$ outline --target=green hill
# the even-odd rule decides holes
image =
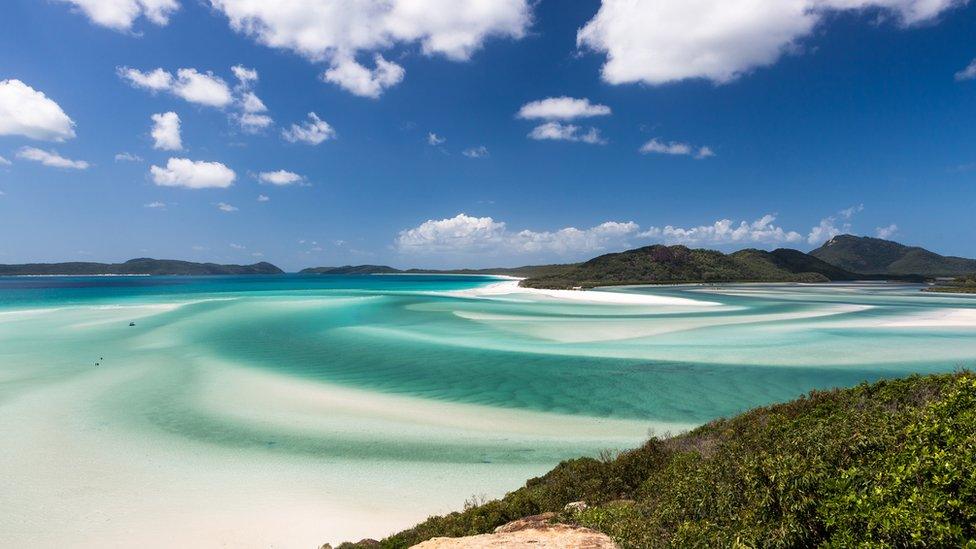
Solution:
[[[704,249],[690,249],[684,246],[653,245],[623,252],[606,254],[579,264],[550,267],[547,271],[522,281],[522,286],[542,288],[564,288],[638,284],[671,283],[766,282],[825,282],[833,280],[854,280],[855,275],[797,250],[781,249],[771,252],[755,249],[747,249],[730,254]]]
[[[976,260],[950,256],[943,256],[922,248],[906,246],[896,242],[881,239],[848,235],[840,235],[829,240],[822,246],[809,254],[830,264],[854,273],[889,275],[919,275],[931,277],[942,276],[954,276],[976,273]]]
[[[249,265],[226,265],[211,263],[199,263],[175,260],[162,260],[147,258],[139,258],[116,264],[85,262],[51,263],[18,264],[14,265],[0,265],[0,276],[31,275],[74,275],[78,276],[91,275],[240,275],[263,274],[282,274],[282,270],[270,263],[262,262]]]
[[[541,512],[557,511],[559,520],[605,531],[624,548],[694,547],[976,547],[976,375],[964,372],[864,384],[850,389],[817,392],[788,403],[756,409],[730,419],[720,419],[680,436],[652,439],[639,448],[599,459],[581,458],[567,461],[502,498],[429,520],[379,542],[380,547],[403,548],[435,536],[455,537],[490,532],[499,525]],[[584,500],[590,507],[582,511],[565,511],[566,503]]]

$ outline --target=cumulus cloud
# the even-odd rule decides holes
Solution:
[[[88,168],[90,165],[87,161],[79,160],[71,160],[60,155],[55,151],[44,150],[33,147],[23,147],[17,152],[17,157],[23,159],[41,163],[46,166],[59,168],[83,170]]]
[[[304,176],[298,174],[287,170],[282,169],[277,171],[263,172],[259,173],[258,178],[260,182],[280,186],[285,186],[297,183],[301,183],[305,180]]]
[[[164,69],[159,68],[146,72],[127,67],[119,67],[117,71],[120,77],[134,87],[156,92],[167,91],[189,102],[212,107],[222,108],[232,103],[233,97],[230,87],[223,79],[209,71],[202,73],[193,68],[181,68],[177,70],[176,77]]]
[[[218,162],[195,161],[184,158],[169,158],[166,167],[162,167],[154,165],[150,167],[150,173],[155,184],[160,186],[181,187],[192,189],[215,188],[223,188],[230,187],[236,178],[235,172],[223,164]]]
[[[602,70],[602,79],[611,84],[640,83],[656,85],[688,79],[706,79],[716,83],[727,83],[756,68],[772,65],[785,53],[795,50],[800,40],[809,35],[828,14],[839,11],[872,10],[895,20],[898,25],[905,27],[932,20],[945,10],[966,4],[966,0],[700,0],[680,2],[669,0],[604,0],[597,14],[577,32],[577,46],[607,55]]]
[[[777,216],[768,214],[752,222],[740,221],[737,225],[732,219],[721,219],[711,224],[685,228],[668,225],[662,228],[652,227],[640,234],[641,238],[659,239],[670,244],[709,245],[724,245],[736,243],[776,244],[800,242],[804,238],[798,232],[786,230],[774,224]]]
[[[381,54],[375,54],[374,59],[375,67],[371,69],[362,65],[352,58],[342,58],[335,61],[332,67],[325,72],[322,76],[325,81],[336,84],[355,95],[377,99],[384,90],[397,84],[403,80],[405,73],[403,67],[393,62],[387,61]]]
[[[37,140],[61,142],[75,137],[74,124],[57,103],[50,99],[43,93],[16,79],[0,80],[0,135],[18,135]]]
[[[323,62],[330,65],[323,78],[359,95],[375,97],[404,78],[403,68],[380,57],[374,57],[375,68],[369,69],[356,60],[360,53],[372,53],[418,42],[424,55],[440,55],[456,61],[467,60],[490,37],[522,38],[532,21],[528,0],[432,0],[424,2],[413,0],[364,0],[357,2],[334,0],[283,2],[258,2],[251,0],[210,0],[213,7],[225,15],[233,29],[271,47],[291,50],[314,62]]]
[[[245,67],[242,65],[236,65],[231,68],[233,73],[241,85],[245,86],[249,86],[257,81],[259,77],[257,71],[252,68]]]
[[[143,17],[158,26],[165,26],[169,21],[170,16],[179,9],[180,5],[176,0],[60,0],[70,4],[89,18],[93,23],[119,31],[130,31],[138,17]]]
[[[832,215],[821,219],[818,225],[812,228],[808,234],[807,239],[808,243],[812,245],[819,245],[837,235],[851,233],[851,225],[850,221],[854,215],[864,210],[863,204],[862,204],[839,210],[836,215]]]
[[[239,210],[239,208],[227,203],[222,202],[218,202],[216,205],[219,210],[223,212],[234,212]]]
[[[292,124],[290,128],[284,129],[282,133],[283,138],[291,143],[300,142],[313,145],[317,145],[328,139],[336,139],[336,131],[325,121],[320,119],[315,112],[309,112],[307,116],[308,120],[301,124]]]
[[[582,142],[592,144],[605,144],[606,140],[602,138],[600,132],[597,128],[591,127],[585,130],[578,125],[561,123],[556,121],[552,121],[540,125],[534,128],[528,135],[529,138],[537,140],[560,140]]]
[[[180,129],[180,117],[174,112],[152,114],[153,127],[150,133],[154,140],[154,149],[176,151],[182,149]]]
[[[688,156],[692,156],[697,159],[703,159],[711,157],[716,155],[711,148],[706,146],[696,147],[686,143],[673,141],[665,142],[657,138],[653,138],[642,145],[639,151],[643,154],[650,154],[650,153],[671,155]]]
[[[976,59],[973,59],[965,68],[955,73],[954,77],[956,81],[963,81],[976,79]]]
[[[471,147],[464,150],[462,152],[463,155],[469,158],[483,158],[489,156],[489,152],[486,146],[482,145],[481,146]]]
[[[878,227],[875,229],[877,238],[884,239],[890,239],[897,233],[899,229],[896,224],[893,223],[889,225],[884,227]]]
[[[143,158],[137,155],[127,152],[120,152],[115,155],[114,158],[116,162],[139,162],[143,161]]]
[[[446,138],[439,136],[433,132],[429,132],[427,136],[427,143],[432,146],[437,146],[442,144],[446,142]]]
[[[496,221],[490,217],[473,217],[462,213],[452,218],[436,220],[428,220],[416,227],[399,232],[395,245],[399,252],[411,254],[467,253],[553,253],[559,255],[600,250],[611,244],[617,244],[638,232],[639,226],[632,222],[606,222],[588,229],[569,227],[554,231],[510,231],[504,222]]]
[[[523,104],[516,116],[523,119],[568,120],[590,117],[611,115],[611,110],[607,105],[593,104],[586,98],[579,99],[565,96],[552,97]]]

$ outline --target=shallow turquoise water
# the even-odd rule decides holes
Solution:
[[[274,479],[275,491],[295,502],[310,478],[329,479],[322,498],[305,506],[342,502],[345,507],[415,490],[416,512],[392,521],[387,530],[459,505],[458,497],[482,490],[495,496],[568,457],[638,444],[648,431],[677,430],[822,388],[853,385],[862,381],[976,365],[976,298],[919,293],[919,286],[875,284],[694,286],[616,289],[644,297],[628,304],[566,300],[536,293],[484,292],[496,278],[448,276],[283,276],[263,277],[66,277],[0,278],[0,435],[17,443],[0,461],[0,507],[26,509],[0,526],[18,534],[4,541],[16,544],[38,535],[24,524],[53,505],[35,490],[37,484],[78,485],[78,503],[90,508],[115,505],[118,480],[99,476],[99,467],[122,457],[138,485],[163,490],[204,482],[193,475],[241,468],[235,479]],[[336,517],[316,540],[320,543],[348,535],[340,515]],[[164,448],[174,454],[152,468],[133,465]],[[261,500],[235,493],[235,506],[260,505]],[[431,492],[426,485],[447,475],[455,480]],[[61,517],[68,526],[80,511],[73,508]],[[97,546],[108,533],[81,539]],[[185,464],[204,457],[207,463],[188,470]],[[84,459],[73,455],[76,448],[91,448]],[[401,517],[393,507],[373,511]],[[366,476],[379,483],[369,492]]]

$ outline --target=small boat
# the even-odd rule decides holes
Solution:
[[[135,323],[134,322],[130,322],[129,324],[130,328],[131,326],[135,326]]]

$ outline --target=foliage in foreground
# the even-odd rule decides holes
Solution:
[[[963,372],[865,384],[851,389],[815,392],[792,402],[754,410],[733,418],[716,421],[678,437],[650,440],[643,446],[610,459],[581,458],[563,462],[550,472],[502,498],[432,519],[380,542],[381,547],[405,547],[436,536],[462,536],[489,532],[503,523],[546,511],[560,511],[562,521],[579,523],[608,533],[624,547],[803,547],[814,546],[839,547],[976,547],[976,375]],[[562,511],[566,503],[585,499],[592,507],[583,511]]]

